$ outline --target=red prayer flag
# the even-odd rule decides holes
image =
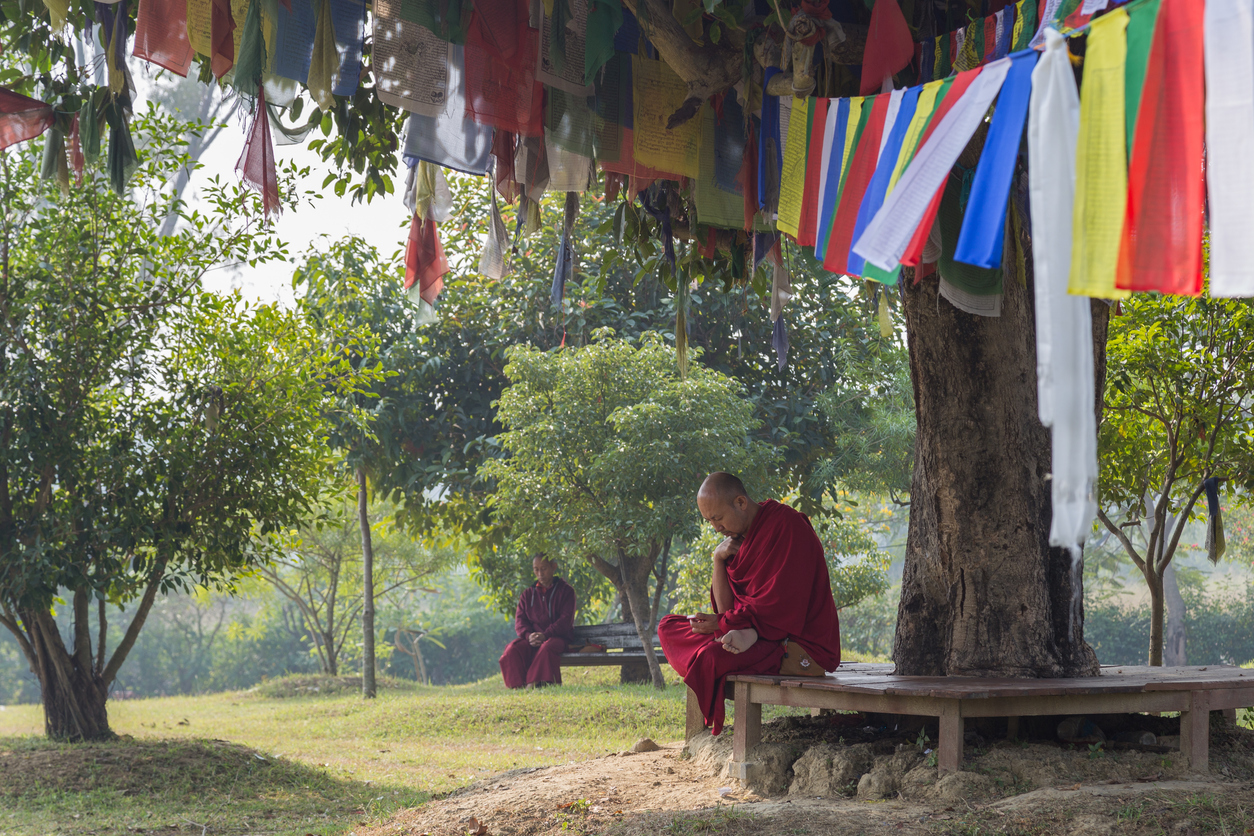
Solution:
[[[539,31],[529,27],[529,0],[476,0],[465,47],[466,114],[476,122],[522,136],[540,136],[543,132],[543,86],[536,78],[539,49]]]
[[[188,74],[194,54],[187,35],[186,0],[140,0],[136,19],[133,55],[184,77]]]
[[[880,90],[884,79],[908,66],[914,52],[914,43],[907,23],[896,0],[877,0],[872,13],[866,40],[860,90],[861,95],[870,95]]]
[[[821,186],[819,175],[822,165],[822,152],[826,141],[825,134],[829,98],[816,96],[813,119],[810,127],[807,154],[806,176],[803,191],[803,200],[797,239],[799,245],[812,247],[816,245],[818,218],[818,192]]]
[[[1204,191],[1203,141],[1204,123],[1203,4],[1168,0],[1161,5],[1153,38],[1135,130],[1128,175],[1128,201],[1115,286],[1122,289],[1194,296],[1202,292],[1202,246]]]
[[[0,149],[39,136],[53,124],[55,117],[52,106],[40,101],[9,90],[5,88],[0,88]]]
[[[879,151],[890,98],[890,94],[885,93],[874,97],[871,114],[855,149],[835,213],[823,265],[824,269],[839,274],[845,273],[858,213],[866,190],[877,166]]]
[[[214,76],[219,79],[234,66],[234,36],[235,22],[232,15],[230,0],[212,0],[211,15],[211,69]]]
[[[80,122],[80,114],[75,114],[72,119],[69,137],[69,150],[70,164],[75,174],[77,184],[82,186],[85,160],[81,145]]]
[[[263,201],[263,212],[266,217],[277,217],[281,212],[278,189],[276,166],[263,85],[259,85],[253,120],[240,157],[237,162],[236,169],[244,183],[260,193]]]
[[[943,183],[934,196],[901,259],[900,263],[908,267],[920,264],[923,250],[939,209],[946,184]],[[954,79],[944,99],[931,119],[919,143],[920,150],[945,116],[965,93],[978,74],[982,71],[982,66],[959,73]]]
[[[996,15],[990,15],[985,18],[983,30],[984,34],[984,43],[981,58],[981,63],[986,63],[992,61],[996,51],[997,23]]]
[[[438,223],[421,219],[416,212],[412,220],[405,255],[404,289],[411,292],[416,286],[419,297],[429,304],[433,304],[443,288],[443,276],[450,271],[438,234]]]
[[[741,167],[737,176],[737,183],[741,188],[744,200],[744,231],[753,231],[759,206],[757,161],[758,163],[757,131],[748,129]]]

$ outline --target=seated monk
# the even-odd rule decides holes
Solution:
[[[713,553],[711,596],[715,614],[669,615],[660,621],[657,632],[667,660],[697,696],[706,724],[716,736],[724,723],[724,690],[726,677],[733,673],[778,674],[785,656],[785,643],[790,640],[809,656],[800,656],[801,671],[834,671],[840,663],[839,627],[823,547],[806,516],[772,499],[757,504],[748,497],[740,478],[721,472],[707,476],[696,499],[701,514],[725,539]]]
[[[533,561],[533,573],[538,581],[522,593],[516,609],[515,626],[518,638],[508,644],[499,661],[504,682],[508,688],[535,687],[551,684],[561,684],[560,657],[573,637],[573,623],[576,607],[576,595],[572,587],[556,575],[556,562],[538,555]]]

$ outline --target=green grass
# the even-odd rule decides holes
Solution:
[[[0,709],[0,833],[16,835],[176,832],[177,827],[199,834],[205,824],[211,832],[338,833],[362,820],[374,820],[506,769],[567,763],[626,749],[642,736],[671,742],[683,738],[685,689],[667,668],[669,688],[660,692],[647,685],[618,685],[618,668],[583,668],[564,672],[564,687],[510,692],[496,678],[466,686],[426,687],[390,682],[374,700],[364,701],[350,678],[285,677],[244,692],[110,702],[108,711],[117,742],[85,745],[54,744],[42,739],[42,708],[33,704]],[[799,710],[767,710],[767,718]]]

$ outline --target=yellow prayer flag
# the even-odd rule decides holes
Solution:
[[[212,0],[187,0],[187,33],[189,43],[196,52],[204,56],[210,56],[212,52],[211,29],[211,7]]]
[[[318,4],[318,10],[313,51],[307,81],[307,87],[311,97],[324,113],[335,107],[332,92],[334,86],[334,77],[340,65],[330,7],[330,0],[312,0]]]
[[[1026,0],[1018,0],[1014,8],[1015,16],[1011,39],[1011,48],[1020,43],[1020,39],[1023,31],[1024,25],[1023,8]]]
[[[54,33],[59,33],[64,27],[67,20],[69,9],[69,0],[44,0],[44,4],[48,8],[50,15],[51,28]]]
[[[662,61],[633,56],[634,153],[637,163],[659,170],[695,178],[700,175],[700,119],[689,119],[672,130],[666,127],[671,115],[682,106],[688,95],[687,84]]]
[[[841,175],[838,188],[843,188],[844,182],[850,166],[851,158],[853,154],[853,145],[857,130],[857,126],[860,121],[862,108],[867,97],[851,97],[842,157]]]
[[[791,107],[788,136],[784,149],[777,222],[778,230],[795,238],[798,232],[802,210],[808,150],[807,133],[807,100],[803,98],[780,97],[780,108]]]
[[[1076,185],[1073,218],[1073,247],[1068,289],[1071,294],[1105,298],[1124,298],[1130,294],[1115,287],[1118,256],[1123,227],[1128,188],[1125,125],[1125,83],[1127,10],[1121,7],[1092,21],[1087,47],[1082,91],[1079,133],[1077,142]]]

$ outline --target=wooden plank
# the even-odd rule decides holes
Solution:
[[[637,635],[636,626],[632,623],[616,623],[612,624],[581,625],[573,628],[573,634],[577,637],[599,635],[604,636]]]
[[[686,702],[685,739],[686,741],[705,729],[704,719],[698,698],[692,688],[687,688]]]
[[[1123,693],[1067,695],[1035,695],[963,700],[964,717],[1044,716],[1059,714],[1115,714],[1151,711],[1179,711],[1188,709],[1187,692],[1137,692]]]
[[[1254,707],[1254,680],[1249,685],[1239,688],[1221,688],[1208,690],[1211,710],[1221,710],[1226,711],[1241,708]]]
[[[752,683],[738,681],[735,685],[734,705],[735,709],[733,739],[733,761],[737,763],[746,763],[748,753],[761,739],[761,702],[751,700]]]
[[[1190,705],[1189,710],[1182,712],[1180,718],[1180,753],[1187,761],[1191,771],[1204,774],[1208,772],[1209,714],[1209,693],[1205,691],[1195,691],[1190,694]]]
[[[956,700],[947,700],[940,703],[941,713],[939,719],[938,768],[939,773],[960,771],[963,757],[963,743],[964,729],[963,702]]]

